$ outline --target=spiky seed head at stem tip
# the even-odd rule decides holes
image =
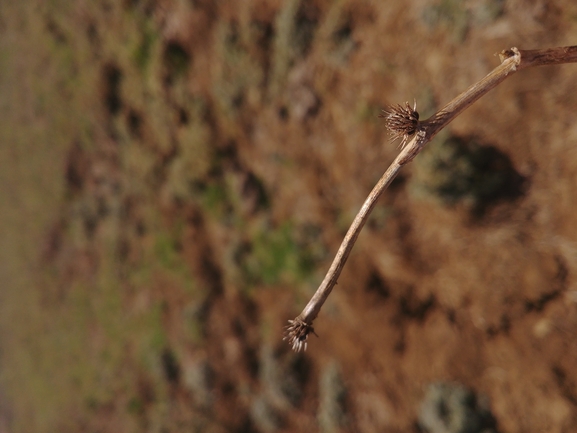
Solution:
[[[289,320],[289,325],[286,326],[285,329],[283,340],[288,341],[292,348],[295,352],[306,351],[308,344],[307,340],[308,338],[308,334],[312,332],[312,333],[316,335],[313,327],[305,322],[299,318],[293,320]]]

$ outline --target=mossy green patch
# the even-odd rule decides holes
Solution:
[[[254,237],[247,253],[240,256],[242,265],[248,284],[262,284],[295,283],[304,281],[311,275],[314,268],[314,261],[312,255],[305,246],[297,242],[295,228],[288,222],[275,229],[263,230]]]
[[[147,22],[145,22],[140,36],[140,40],[133,53],[133,61],[141,72],[145,72],[151,62],[153,54],[153,47],[158,39],[158,35],[153,26]]]

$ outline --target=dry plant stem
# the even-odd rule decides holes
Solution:
[[[312,324],[336,283],[347,259],[364,225],[382,192],[388,187],[398,173],[401,167],[411,161],[434,136],[445,127],[457,116],[482,96],[515,72],[531,66],[548,65],[577,62],[577,46],[538,50],[519,50],[515,48],[501,52],[500,57],[502,63],[481,80],[470,87],[427,120],[418,123],[415,133],[409,141],[408,135],[402,138],[408,143],[386,171],[368,196],[359,212],[353,221],[323,281],[311,299],[297,318],[289,321],[289,325],[285,329],[285,338],[296,352],[307,348],[308,333],[314,332]],[[399,135],[397,130],[391,133]]]

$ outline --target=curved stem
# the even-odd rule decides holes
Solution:
[[[382,192],[388,187],[399,171],[402,165],[397,161],[399,157],[389,167],[372,190],[350,226],[325,277],[318,289],[305,307],[300,316],[303,321],[310,324],[316,318],[322,306],[331,292],[336,283],[352,249],[362,229]]]
[[[577,62],[577,46],[535,50],[520,50],[516,48],[502,51],[499,55],[502,63],[482,79],[471,86],[428,119],[418,123],[414,136],[389,167],[372,190],[350,226],[328,271],[323,281],[311,299],[297,318],[289,321],[289,325],[285,329],[285,337],[296,351],[306,350],[308,333],[314,332],[312,324],[335,285],[354,245],[362,229],[382,192],[388,187],[398,173],[401,167],[411,161],[434,136],[445,127],[456,117],[482,96],[518,70],[533,66],[548,65]],[[407,140],[406,135],[403,140]]]

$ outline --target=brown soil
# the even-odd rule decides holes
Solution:
[[[281,338],[284,324],[299,313],[322,279],[350,223],[371,188],[397,153],[377,115],[386,104],[415,100],[424,119],[498,64],[495,53],[515,45],[525,49],[576,44],[577,6],[573,0],[522,0],[377,2],[368,0],[137,1],[101,2],[35,2],[0,6],[0,99],[1,236],[0,277],[4,282],[0,308],[0,432],[89,431],[324,432],[573,432],[577,427],[577,236],[574,199],[577,174],[577,64],[538,68],[517,73],[465,112],[406,168],[383,196],[358,241],[334,291],[318,318],[306,354],[294,354]]]

